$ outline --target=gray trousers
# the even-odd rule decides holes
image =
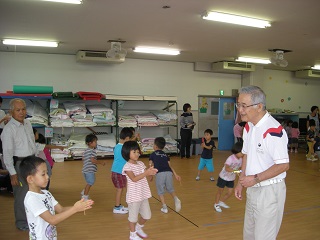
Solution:
[[[25,180],[21,178],[20,174],[20,170],[19,168],[21,161],[17,161],[15,167],[16,172],[17,172],[20,184],[19,186],[13,186],[14,202],[14,204],[15,224],[17,228],[22,228],[28,226],[25,210],[24,203],[24,199],[28,190],[28,185]]]
[[[286,188],[285,181],[279,183],[261,187],[251,187],[247,189],[247,197],[245,215],[244,221],[243,238],[245,240],[275,240],[278,234],[282,221],[286,196]]]

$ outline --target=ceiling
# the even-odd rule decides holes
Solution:
[[[189,62],[214,62],[226,60],[232,61],[240,55],[253,57],[270,58],[274,54],[267,49],[280,49],[293,50],[283,56],[290,64],[285,68],[280,68],[270,64],[264,67],[270,69],[278,69],[291,71],[308,68],[316,64],[320,64],[320,0],[240,0],[152,0],[83,0],[83,4],[79,5],[45,2],[34,0],[0,0],[0,39],[9,38],[48,40],[56,40],[60,42],[59,48],[42,48],[15,46],[6,46],[0,43],[0,51],[7,51],[64,54],[75,54],[79,50],[107,51],[111,48],[108,40],[116,40],[120,39],[126,41],[122,46],[128,53],[126,58],[163,60]],[[249,16],[270,21],[272,26],[266,29],[261,29],[202,20],[201,13],[211,10]],[[131,49],[138,45],[179,48],[182,53],[177,56],[169,56],[135,53]]]

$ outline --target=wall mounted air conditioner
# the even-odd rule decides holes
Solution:
[[[82,62],[98,62],[102,63],[119,64],[124,62],[125,60],[125,58],[111,58],[106,56],[107,52],[99,51],[93,51],[81,50],[77,52],[76,57],[77,61]]]
[[[303,70],[295,71],[295,76],[299,78],[320,78],[320,71],[318,70],[314,70],[310,69],[308,70]]]
[[[222,62],[218,62],[212,63],[212,71],[217,72],[236,73],[238,73],[252,71],[250,72],[255,71],[255,65],[251,63],[239,62],[221,61]]]

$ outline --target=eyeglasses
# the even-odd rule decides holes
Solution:
[[[243,104],[239,103],[237,103],[235,104],[236,108],[240,109],[239,108],[247,109],[246,108],[260,104],[261,103],[257,103],[250,105]]]

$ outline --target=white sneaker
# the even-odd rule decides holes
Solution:
[[[83,189],[80,194],[81,194],[81,199],[84,194],[84,189]]]
[[[199,181],[200,180],[200,176],[197,176],[196,179],[196,181]]]
[[[121,207],[116,208],[115,206],[113,209],[113,213],[118,214],[127,214],[128,212],[128,210],[126,210],[120,206]]]
[[[161,208],[161,212],[166,213],[168,213],[168,209],[163,207]]]
[[[143,239],[139,237],[136,232],[130,232],[130,236],[129,239],[132,240],[141,240]]]
[[[175,211],[178,212],[181,210],[181,201],[177,198],[176,197],[174,201],[175,203]]]
[[[218,204],[214,204],[214,207],[217,212],[222,212],[222,210]]]
[[[120,204],[120,207],[126,211],[129,211],[128,207],[125,207]]]
[[[136,226],[135,230],[136,228],[136,233],[139,237],[143,238],[147,238],[149,236],[143,231],[142,227],[143,229],[144,225],[141,225],[137,223]]]
[[[228,205],[221,201],[219,201],[219,206],[223,207],[224,208],[230,208]]]
[[[82,195],[82,200],[83,198],[85,202],[86,201],[89,199],[89,195]]]
[[[212,177],[210,177],[210,181],[214,181],[216,180]]]

